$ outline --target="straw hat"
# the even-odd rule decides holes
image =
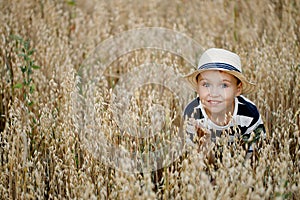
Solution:
[[[185,77],[195,90],[197,91],[197,75],[204,71],[213,70],[225,71],[227,73],[231,74],[237,78],[242,82],[242,93],[245,94],[255,91],[255,84],[252,83],[248,81],[244,75],[242,74],[242,70],[240,58],[238,55],[232,52],[223,49],[215,48],[210,48],[203,53],[199,61],[198,68],[199,69],[192,73],[185,76]]]

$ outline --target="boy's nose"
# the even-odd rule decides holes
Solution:
[[[209,92],[210,96],[215,97],[219,96],[220,94],[220,92],[218,88],[216,87],[211,87],[210,89],[209,87]]]

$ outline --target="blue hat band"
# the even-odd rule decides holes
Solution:
[[[206,64],[205,64],[201,66],[198,67],[198,70],[205,69],[220,69],[231,70],[236,71],[240,73],[242,72],[233,66],[229,64],[225,63],[208,63]]]

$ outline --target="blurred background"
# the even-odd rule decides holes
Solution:
[[[300,2],[296,0],[256,0],[250,1],[228,0],[184,0],[164,1],[112,0],[108,1],[94,0],[27,0],[0,0],[0,36],[0,115],[0,153],[0,199],[72,199],[126,199],[130,198],[188,199],[201,198],[236,199],[295,199],[299,196],[300,164],[299,137],[300,69]],[[224,48],[235,52],[240,55],[244,72],[250,80],[257,83],[257,92],[248,96],[259,108],[267,129],[266,143],[259,153],[260,159],[242,165],[242,158],[229,155],[227,163],[219,163],[218,170],[212,170],[202,156],[189,156],[188,162],[180,162],[172,166],[167,166],[157,175],[150,174],[138,175],[115,170],[96,159],[83,147],[73,115],[73,99],[77,84],[76,75],[82,64],[100,43],[125,31],[146,27],[161,27],[180,32],[193,39],[204,49],[212,47]],[[121,56],[106,69],[117,76],[107,76],[100,84],[96,100],[99,104],[102,131],[109,141],[135,150],[132,140],[124,139],[118,131],[118,125],[113,119],[110,107],[111,92],[121,76],[148,59],[167,64],[183,76],[193,68],[181,58],[168,52],[148,52],[144,50]],[[177,115],[180,110],[170,91],[165,91],[159,96],[166,100],[163,104],[170,112],[163,130],[164,134],[176,134],[179,128]],[[162,92],[160,87],[148,86],[138,91],[133,106],[133,117],[140,118],[143,114],[141,102],[147,102],[149,95],[157,99],[153,91]],[[206,171],[210,171],[211,176],[218,177],[215,185],[211,185]],[[151,146],[154,140],[148,140],[141,145]],[[147,125],[148,119],[141,121]],[[196,95],[191,92],[191,98]]]

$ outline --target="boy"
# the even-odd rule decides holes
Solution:
[[[236,137],[244,143],[247,143],[247,157],[251,156],[253,149],[253,145],[261,136],[265,138],[265,129],[260,115],[254,103],[240,94],[252,93],[255,89],[255,85],[249,82],[242,73],[240,57],[236,54],[223,49],[212,48],[205,51],[202,55],[199,62],[198,70],[186,76],[187,79],[197,93],[199,95],[187,105],[184,112],[184,116],[188,123],[186,129],[189,136],[188,141],[195,139],[195,136],[201,137],[205,135],[210,136],[210,141],[215,142],[217,137],[226,131],[229,135],[229,142],[232,143]]]

